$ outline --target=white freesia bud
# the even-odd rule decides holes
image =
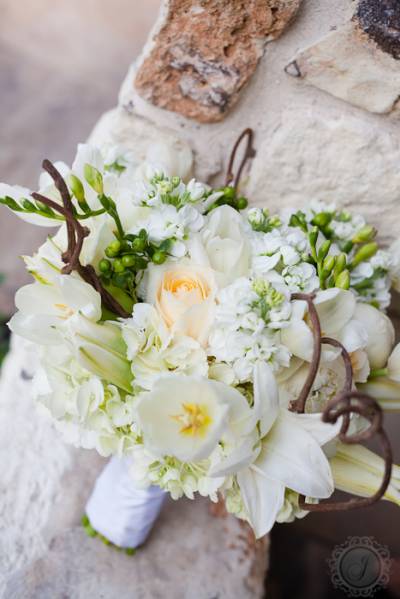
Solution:
[[[187,462],[200,460],[208,457],[217,444],[227,424],[227,418],[229,407],[229,396],[232,392],[231,388],[221,383],[200,377],[193,377],[170,374],[161,377],[156,382],[151,392],[145,392],[138,396],[136,407],[138,421],[143,433],[144,444],[146,448],[156,456],[172,456]]]
[[[360,445],[349,445],[338,442],[336,455],[330,459],[330,463],[336,488],[343,491],[356,495],[367,497],[373,495],[378,489],[382,481],[384,472],[384,460],[366,448]],[[384,495],[384,499],[391,501],[400,506],[400,467],[395,465],[393,467],[391,481]]]
[[[387,363],[388,371],[388,375],[391,380],[395,381],[400,383],[400,343],[395,346],[388,360],[388,365]]]
[[[365,349],[372,369],[379,369],[385,367],[395,340],[395,334],[393,325],[388,317],[382,312],[367,304],[362,303],[358,303],[354,313],[354,317],[357,321],[361,322],[368,334],[368,342]]]

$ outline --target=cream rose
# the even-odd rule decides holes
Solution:
[[[209,265],[214,271],[219,288],[225,287],[241,276],[248,276],[250,264],[250,249],[242,228],[242,219],[239,213],[231,207],[225,205],[213,210],[206,225],[202,230],[200,238],[195,239],[190,249],[191,256],[196,262]]]
[[[202,346],[206,345],[211,327],[214,319],[216,287],[214,274],[211,269],[196,265],[188,261],[180,264],[167,263],[160,266],[150,265],[147,270],[147,282],[146,301],[154,305],[170,330],[195,338]]]

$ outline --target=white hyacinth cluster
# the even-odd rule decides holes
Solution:
[[[275,521],[289,521],[304,514],[297,503],[301,494],[313,503],[331,496],[335,487],[356,492],[370,488],[372,494],[380,484],[380,458],[374,457],[375,470],[371,469],[367,450],[347,459],[351,449],[337,442],[338,427],[321,421],[320,411],[343,388],[344,370],[339,349],[323,345],[320,365],[304,415],[289,410],[304,384],[313,357],[314,339],[308,304],[302,294],[312,294],[324,335],[338,340],[350,354],[355,384],[371,390],[393,412],[393,388],[400,387],[400,349],[394,346],[393,326],[384,312],[389,303],[391,283],[400,288],[399,246],[387,252],[377,247],[376,231],[361,218],[333,206],[312,202],[305,208],[271,216],[267,209],[252,207],[229,186],[215,190],[194,180],[185,181],[177,165],[138,163],[133,155],[118,148],[96,148],[81,144],[71,169],[61,162],[55,165],[69,189],[75,220],[87,229],[79,253],[79,266],[65,274],[65,257],[70,247],[71,224],[64,221],[60,191],[48,173],[41,176],[39,196],[24,188],[0,184],[0,201],[22,218],[39,226],[59,227],[32,257],[23,258],[35,281],[16,292],[17,311],[10,322],[10,329],[38,346],[42,368],[34,380],[37,399],[47,410],[66,439],[78,446],[97,449],[102,456],[125,455],[133,457],[132,476],[143,485],[159,485],[175,499],[200,493],[214,501],[223,496],[228,510],[249,521],[258,537],[269,531]],[[399,473],[395,468],[387,498],[400,503]]]

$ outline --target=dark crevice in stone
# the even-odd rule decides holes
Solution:
[[[357,10],[354,17],[359,23],[362,29],[378,46],[383,51],[391,55],[396,59],[400,59],[400,0],[360,0]]]

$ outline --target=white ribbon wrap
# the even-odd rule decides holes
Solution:
[[[93,528],[117,546],[125,548],[136,548],[145,542],[162,507],[166,493],[158,487],[152,486],[145,488],[138,488],[129,471],[132,466],[132,459],[112,457],[96,481],[95,486],[86,506],[86,513]]]

